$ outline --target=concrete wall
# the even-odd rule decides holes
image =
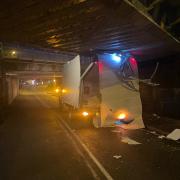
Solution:
[[[177,54],[176,56],[170,56],[166,58],[161,59],[147,62],[143,62],[139,64],[140,76],[141,79],[145,79],[150,77],[155,68],[157,60],[159,62],[159,66],[154,77],[152,78],[152,82],[159,85],[155,86],[145,83],[140,83],[140,91],[142,103],[143,114],[144,118],[143,118],[146,125],[161,126],[161,128],[165,128],[162,126],[166,126],[166,131],[170,125],[173,129],[173,123],[175,124],[177,129],[177,123],[180,128],[180,58]]]
[[[15,76],[4,76],[6,77],[1,78],[3,77],[0,78],[1,83],[0,84],[0,105],[1,107],[6,106],[12,103],[12,102],[19,93],[19,81],[17,77]]]
[[[17,77],[13,76],[5,77],[7,76],[1,76],[0,79],[0,125],[4,120],[4,116],[6,112],[7,108],[6,107],[12,103],[15,98],[19,93],[19,81]]]
[[[12,102],[19,93],[19,81],[16,77],[12,76],[12,77],[10,76],[8,77],[6,77],[6,101],[7,105],[11,104]]]

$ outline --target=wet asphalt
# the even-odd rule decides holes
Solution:
[[[64,179],[70,180],[107,179],[102,171],[79,142],[73,137],[74,133],[94,156],[112,179],[123,180],[180,180],[180,143],[158,138],[159,135],[144,129],[142,130],[126,131],[119,128],[100,128],[96,129],[88,126],[80,126],[75,123],[68,120],[58,107],[58,101],[56,96],[41,94],[29,94],[28,93],[19,96],[6,111],[3,122],[0,126],[0,180],[59,180]],[[125,137],[139,143],[136,145],[129,144],[126,142],[122,142]],[[71,130],[71,133],[61,121],[63,119]]]

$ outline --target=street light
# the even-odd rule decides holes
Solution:
[[[68,91],[66,89],[62,89],[62,93],[66,93]]]
[[[14,55],[12,56],[16,55],[16,51],[14,49],[12,52],[11,50],[11,55]]]
[[[85,117],[86,117],[90,114],[89,113],[85,111],[81,113],[83,114],[82,115]]]
[[[57,87],[55,90],[56,93],[59,93],[59,89]]]

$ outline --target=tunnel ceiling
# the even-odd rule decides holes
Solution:
[[[151,0],[141,1],[143,5],[137,9],[128,3],[131,0],[116,0],[112,1],[108,0],[105,1],[101,0],[22,0],[17,1],[7,0],[0,3],[0,40],[4,42],[27,44],[37,45],[41,47],[45,47],[74,52],[82,52],[92,50],[117,50],[128,51],[137,55],[147,56],[148,55],[160,56],[163,54],[169,54],[179,50],[179,35],[173,31],[172,35],[176,38],[176,40],[166,33],[140,13],[138,11],[146,10],[155,1]],[[178,1],[174,0],[172,6],[179,7]],[[170,21],[177,24],[178,19],[177,17]],[[152,6],[147,12],[152,14]],[[157,18],[157,23],[160,23]]]

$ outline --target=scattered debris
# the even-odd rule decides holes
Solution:
[[[121,131],[119,130],[112,130],[112,132],[117,133],[121,133]]]
[[[134,140],[129,138],[130,137],[122,137],[121,142],[126,143],[130,145],[137,145],[142,144]]]
[[[180,138],[180,129],[175,129],[175,130],[171,132],[171,133],[167,135],[167,138],[173,140],[179,140]]]
[[[122,156],[120,155],[114,155],[113,158],[118,159],[122,158]]]
[[[165,138],[165,136],[163,135],[159,135],[158,138],[161,139]]]
[[[157,135],[158,134],[154,131],[150,131],[151,134]]]
[[[154,113],[153,116],[154,117],[158,119],[160,119],[160,116]]]

